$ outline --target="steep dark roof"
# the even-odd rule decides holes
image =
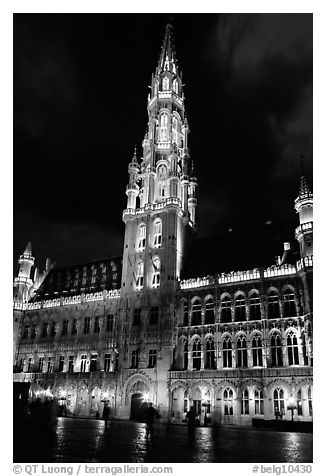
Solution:
[[[119,289],[121,284],[122,261],[122,257],[116,257],[112,258],[107,258],[64,268],[55,268],[51,270],[31,301],[39,301],[43,299],[53,299],[62,296],[66,297],[76,295],[83,293],[91,293],[105,290]]]

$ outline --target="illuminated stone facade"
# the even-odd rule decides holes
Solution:
[[[60,399],[69,415],[90,417],[102,413],[104,401],[109,401],[112,416],[119,418],[135,417],[141,399],[151,400],[164,418],[179,422],[184,421],[187,410],[193,405],[200,420],[228,424],[251,424],[252,418],[292,417],[289,405],[295,405],[294,419],[312,420],[312,214],[313,198],[303,176],[295,207],[301,220],[294,234],[300,245],[301,259],[293,265],[286,262],[287,242],[281,262],[271,267],[185,280],[180,280],[188,236],[196,227],[196,193],[197,181],[188,148],[188,125],[185,113],[182,81],[172,43],[171,26],[168,24],[158,65],[152,78],[151,91],[148,98],[148,128],[143,141],[143,157],[138,161],[136,150],[128,167],[129,181],[126,189],[127,207],[123,212],[125,235],[122,257],[94,262],[63,269],[52,268],[48,262],[44,273],[30,276],[34,262],[30,243],[19,259],[20,269],[14,285],[14,382],[31,382],[31,396],[50,394]]]

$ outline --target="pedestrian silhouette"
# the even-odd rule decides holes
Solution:
[[[186,419],[188,427],[188,435],[191,439],[194,435],[196,424],[196,413],[193,406],[191,406],[189,411],[187,412]]]
[[[145,410],[146,433],[146,438],[151,437],[152,439],[153,435],[154,423],[155,418],[160,418],[160,416],[156,409],[153,406],[151,402],[149,402],[146,407]]]
[[[105,427],[107,427],[108,422],[110,413],[110,408],[108,402],[104,402],[103,415],[103,419],[105,423]]]

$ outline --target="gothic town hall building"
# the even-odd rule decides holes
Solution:
[[[197,183],[188,147],[189,126],[185,115],[183,86],[173,45],[171,25],[167,25],[158,65],[153,75],[148,100],[148,128],[142,143],[143,157],[139,159],[135,153],[128,166],[129,181],[126,187],[127,204],[122,216],[125,227],[123,256],[60,269],[47,264],[45,271],[40,274],[35,266],[30,242],[19,259],[19,271],[14,283],[14,382],[29,382],[29,397],[52,396],[65,406],[68,415],[82,417],[101,415],[105,401],[109,402],[112,417],[123,419],[137,418],[137,412],[143,401],[151,401],[166,421],[181,422],[192,405],[200,420],[220,424],[249,425],[253,418],[272,419],[280,415],[285,419],[291,419],[291,405],[295,407],[294,420],[312,420],[313,407],[312,366],[313,358],[312,337],[313,196],[303,176],[294,205],[298,218],[298,226],[293,232],[300,248],[300,258],[290,265],[285,258],[269,267],[181,280],[187,240],[196,227]],[[284,243],[285,257],[289,244]]]

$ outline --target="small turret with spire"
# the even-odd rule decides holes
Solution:
[[[32,286],[33,282],[31,278],[31,269],[34,264],[35,259],[32,255],[32,247],[31,242],[28,242],[26,247],[22,255],[21,254],[18,261],[19,267],[18,277],[15,278],[14,285],[14,301],[16,302],[23,303],[27,301],[29,295],[29,291]]]
[[[313,255],[313,195],[308,185],[303,170],[300,182],[299,194],[295,201],[295,208],[299,216],[300,225],[296,228],[295,233],[295,237],[298,241],[300,246],[300,253],[302,258],[309,257]]]

